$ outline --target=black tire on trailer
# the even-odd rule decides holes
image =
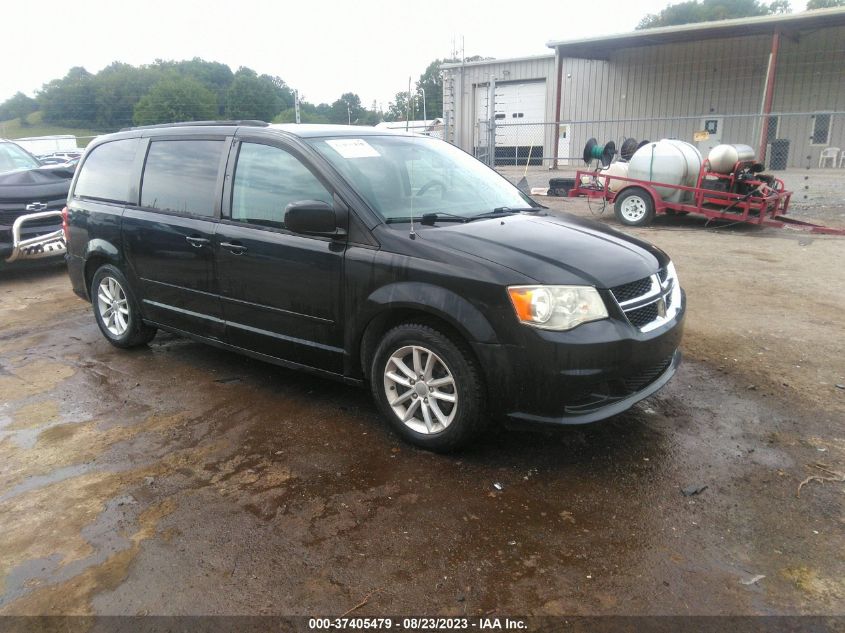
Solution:
[[[487,422],[484,382],[475,358],[466,344],[428,325],[420,323],[406,323],[395,327],[384,335],[375,352],[370,370],[370,384],[375,401],[393,429],[408,442],[425,449],[440,452],[450,452],[464,446],[482,431]]]
[[[118,268],[109,263],[100,267],[93,276],[90,289],[90,294],[96,321],[104,337],[113,345],[120,348],[129,348],[143,345],[151,341],[156,334],[157,329],[143,323],[138,305],[128,281]]]
[[[655,213],[655,206],[654,201],[650,193],[646,190],[640,187],[631,187],[623,191],[616,197],[614,206],[617,219],[624,225],[637,227],[648,226],[653,220]]]

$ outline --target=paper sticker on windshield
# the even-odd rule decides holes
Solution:
[[[348,159],[353,158],[378,157],[381,155],[372,146],[362,139],[330,139],[325,141],[329,145],[343,157]]]

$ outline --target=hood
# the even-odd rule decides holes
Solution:
[[[544,284],[588,284],[603,288],[609,288],[649,276],[668,263],[669,259],[660,249],[598,223],[573,216],[557,217],[546,214],[520,214],[461,224],[443,224],[417,232],[420,238],[444,248],[457,250],[504,266]]]
[[[52,201],[67,197],[73,172],[67,168],[56,167],[44,167],[0,174],[0,201]]]

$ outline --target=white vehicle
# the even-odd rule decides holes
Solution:
[[[76,152],[81,153],[82,149],[78,147],[76,137],[72,135],[54,135],[52,136],[30,137],[14,139],[15,143],[35,156],[41,156],[53,154],[59,152]]]

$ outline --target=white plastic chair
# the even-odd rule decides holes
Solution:
[[[829,147],[821,151],[819,162],[819,168],[826,166],[828,161],[830,161],[830,167],[836,167],[836,161],[840,151],[840,148],[836,147]],[[840,162],[841,165],[841,159]]]

